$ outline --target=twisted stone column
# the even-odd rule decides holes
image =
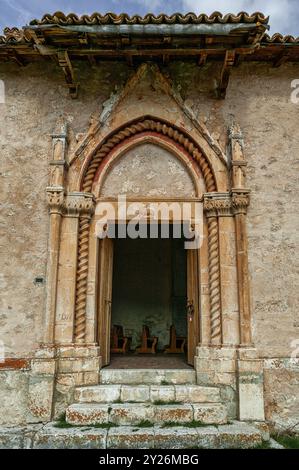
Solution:
[[[211,326],[210,339],[212,344],[221,344],[221,309],[220,286],[219,256],[218,226],[218,222],[217,217],[208,217],[208,241],[209,263],[209,280],[210,302],[210,316]]]
[[[78,259],[77,264],[76,287],[75,310],[74,338],[76,343],[84,343],[86,331],[86,300],[87,292],[88,270],[89,244],[89,232],[90,222],[94,209],[94,202],[92,194],[83,193],[84,198],[80,206],[80,213],[78,233]]]
[[[215,200],[210,198],[209,194],[204,194],[204,211],[207,219],[208,231],[208,256],[209,284],[210,306],[210,344],[221,344],[222,335],[221,320],[221,308],[220,285],[219,247],[217,211],[215,205]]]
[[[88,248],[89,242],[89,217],[80,217],[79,222],[78,247],[78,255],[77,276],[76,289],[75,312],[75,342],[84,342],[85,338],[86,314],[86,297],[87,289],[88,267],[88,256],[89,252]]]

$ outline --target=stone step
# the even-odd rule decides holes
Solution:
[[[102,404],[87,403],[75,404],[69,406],[66,411],[66,423],[78,426],[87,425],[107,424],[110,423],[120,426],[131,425],[137,425],[142,422],[146,421],[154,424],[177,423],[183,424],[195,421],[204,424],[223,424],[227,423],[227,412],[226,408],[223,404],[219,403],[190,404],[158,405],[147,403]]]
[[[100,383],[103,384],[160,384],[196,384],[196,375],[195,370],[191,369],[113,369],[105,368],[100,371]]]
[[[163,428],[160,426],[154,426],[146,428],[131,427],[129,426],[113,427],[106,429],[87,427],[57,428],[54,423],[50,423],[42,427],[42,429],[35,434],[30,447],[38,449],[50,448],[79,449],[83,448],[108,449],[191,449],[205,448],[210,449],[249,448],[253,448],[262,443],[262,433],[252,425],[236,421],[231,424],[226,425],[191,428],[183,426]]]
[[[102,403],[125,402],[149,402],[153,403],[160,402],[167,403],[171,402],[182,403],[211,403],[220,402],[220,392],[218,388],[195,385],[128,385],[114,384],[112,385],[102,385],[82,387],[78,387],[75,391],[75,402],[82,403]]]

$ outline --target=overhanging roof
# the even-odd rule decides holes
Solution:
[[[164,63],[170,60],[196,60],[200,67],[208,60],[219,60],[223,62],[222,79],[226,82],[227,69],[243,60],[272,62],[275,67],[286,61],[299,61],[299,38],[277,34],[271,37],[267,35],[269,18],[258,12],[251,15],[244,13],[223,15],[217,11],[211,15],[189,13],[185,15],[178,13],[169,16],[164,14],[158,15],[148,14],[143,17],[137,15],[131,16],[124,13],[119,15],[111,13],[103,15],[96,13],[79,17],[73,13],[67,15],[57,12],[52,15],[46,13],[41,20],[32,20],[30,24],[20,29],[14,28],[4,30],[4,36],[0,36],[0,61],[14,61],[22,65],[35,61],[53,59],[63,68],[71,93],[75,95],[76,86],[71,65],[74,60],[85,60],[94,65],[101,60],[126,60],[131,65],[135,62],[147,60],[158,60]],[[222,88],[225,94],[226,84]]]

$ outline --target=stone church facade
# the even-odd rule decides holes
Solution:
[[[265,430],[265,423],[275,427],[295,426],[299,419],[299,361],[296,356],[299,346],[298,283],[298,200],[297,196],[299,135],[297,129],[299,105],[292,97],[294,80],[299,78],[299,39],[267,34],[268,19],[261,15],[186,15],[134,17],[96,14],[80,18],[57,13],[32,22],[28,27],[8,29],[0,39],[0,75],[5,91],[5,101],[0,106],[2,220],[0,341],[3,352],[0,364],[0,425],[11,427],[51,423],[65,412],[68,423],[78,426],[109,422],[122,425],[136,424],[146,418],[157,425],[169,421],[196,421],[224,426],[233,421],[255,426],[255,430]],[[181,309],[188,323],[186,335],[188,367],[164,369],[154,365],[147,370],[110,368],[110,331],[113,320],[113,293],[117,252],[114,240],[95,236],[100,204],[109,202],[115,207],[119,194],[125,194],[130,202],[142,201],[146,208],[154,201],[173,203],[199,202],[203,210],[201,247],[186,252],[186,294],[190,308]],[[187,221],[193,227],[197,220],[192,214]],[[148,319],[152,329],[160,321]]]

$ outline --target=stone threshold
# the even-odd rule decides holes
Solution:
[[[215,426],[203,426],[195,428],[190,428],[182,426],[172,427],[163,427],[156,425],[149,427],[125,426],[113,427],[106,429],[91,426],[62,428],[56,426],[54,422],[45,424],[31,425],[24,427],[0,428],[0,450],[9,448],[16,449],[22,448],[31,449],[142,449],[206,449],[255,448],[265,441],[269,442],[269,447],[276,448],[284,448],[270,438],[268,433],[249,423],[235,421],[230,424]]]

